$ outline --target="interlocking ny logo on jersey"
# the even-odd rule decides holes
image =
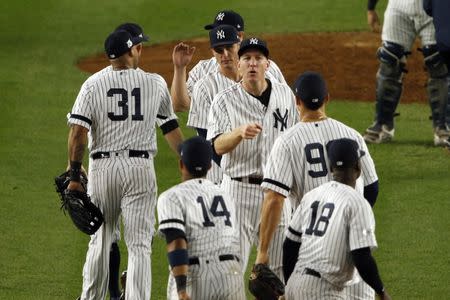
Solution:
[[[217,39],[224,39],[225,37],[225,32],[222,30],[218,30],[216,34],[217,34]]]
[[[219,13],[216,18],[216,20],[221,21],[222,21],[225,15],[223,12],[221,13]]]
[[[286,110],[283,116],[282,116],[280,111],[278,107],[273,113],[274,119],[274,128],[278,129],[278,123],[280,123],[280,131],[284,131],[284,129],[287,129],[288,113],[288,109],[286,109]]]
[[[257,45],[258,43],[258,39],[256,38],[251,38],[249,42],[250,44],[254,44]]]

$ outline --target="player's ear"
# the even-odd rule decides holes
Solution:
[[[328,104],[328,103],[330,99],[330,95],[328,92],[324,100],[324,104]]]

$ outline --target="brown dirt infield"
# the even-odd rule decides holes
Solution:
[[[271,58],[277,63],[289,84],[293,82],[299,73],[308,70],[320,71],[327,80],[332,98],[346,99],[362,101],[374,101],[375,93],[375,77],[378,67],[378,61],[375,53],[381,42],[379,34],[367,32],[335,32],[331,33],[321,33],[262,35],[268,43]],[[427,102],[426,89],[427,74],[424,66],[422,54],[416,50],[419,45],[416,41],[411,54],[408,58],[407,67],[409,71],[404,78],[404,90],[401,101],[402,103],[413,102]],[[170,86],[172,78],[173,70],[171,58],[172,49],[179,41],[175,41],[162,44],[150,45],[143,50],[140,67],[144,70],[161,74]],[[78,67],[83,71],[94,73],[109,64],[104,53],[79,60]],[[194,57],[189,67],[193,67],[198,60],[211,57],[208,40],[204,38],[184,41],[196,47]]]

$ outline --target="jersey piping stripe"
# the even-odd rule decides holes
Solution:
[[[283,184],[279,182],[268,178],[264,178],[263,181],[264,182],[270,183],[275,185],[287,191],[288,193],[290,190],[290,188],[286,185]]]
[[[71,114],[70,117],[76,119],[83,121],[89,124],[90,125],[92,125],[92,121],[88,118],[84,116],[76,114]]]
[[[164,115],[157,114],[157,118],[162,119],[164,120],[168,118],[167,116],[162,116]]]
[[[168,219],[160,221],[160,225],[168,223],[178,223],[184,225],[185,225],[185,222],[181,220],[177,219]]]

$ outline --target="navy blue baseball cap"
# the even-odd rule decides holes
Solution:
[[[240,46],[240,48],[238,52],[239,57],[241,57],[246,51],[255,49],[260,51],[267,59],[269,55],[269,49],[268,51],[267,45],[265,41],[255,37],[254,37],[243,40]]]
[[[205,26],[204,25],[204,29],[209,30],[221,25],[230,25],[236,28],[237,31],[244,31],[244,21],[242,17],[237,13],[231,10],[224,10],[218,12],[212,24],[209,24]]]
[[[299,76],[293,85],[293,90],[294,94],[300,98],[305,104],[308,108],[315,110],[321,107],[328,94],[326,83],[322,76],[318,72],[306,71]]]
[[[360,150],[356,141],[348,138],[343,138],[332,141],[329,145],[327,149],[328,157],[332,168],[350,168],[355,166],[359,160],[365,153],[364,151]]]
[[[105,51],[109,59],[115,59],[121,56],[130,51],[133,46],[140,43],[138,42],[134,42],[130,33],[124,30],[115,31],[108,36],[104,43]]]
[[[204,138],[200,136],[196,136],[186,140],[180,145],[179,149],[181,160],[188,170],[191,175],[197,176],[206,174],[207,170],[211,167],[212,153],[212,147],[211,143]]]
[[[235,44],[240,42],[240,41],[237,30],[232,26],[230,25],[221,25],[214,28],[209,32],[210,44],[211,48],[212,48],[224,45],[230,45]]]
[[[124,30],[130,33],[132,37],[133,42],[135,43],[139,43],[149,41],[149,37],[143,33],[143,30],[141,26],[135,23],[123,23],[116,28],[115,31],[122,30]]]

